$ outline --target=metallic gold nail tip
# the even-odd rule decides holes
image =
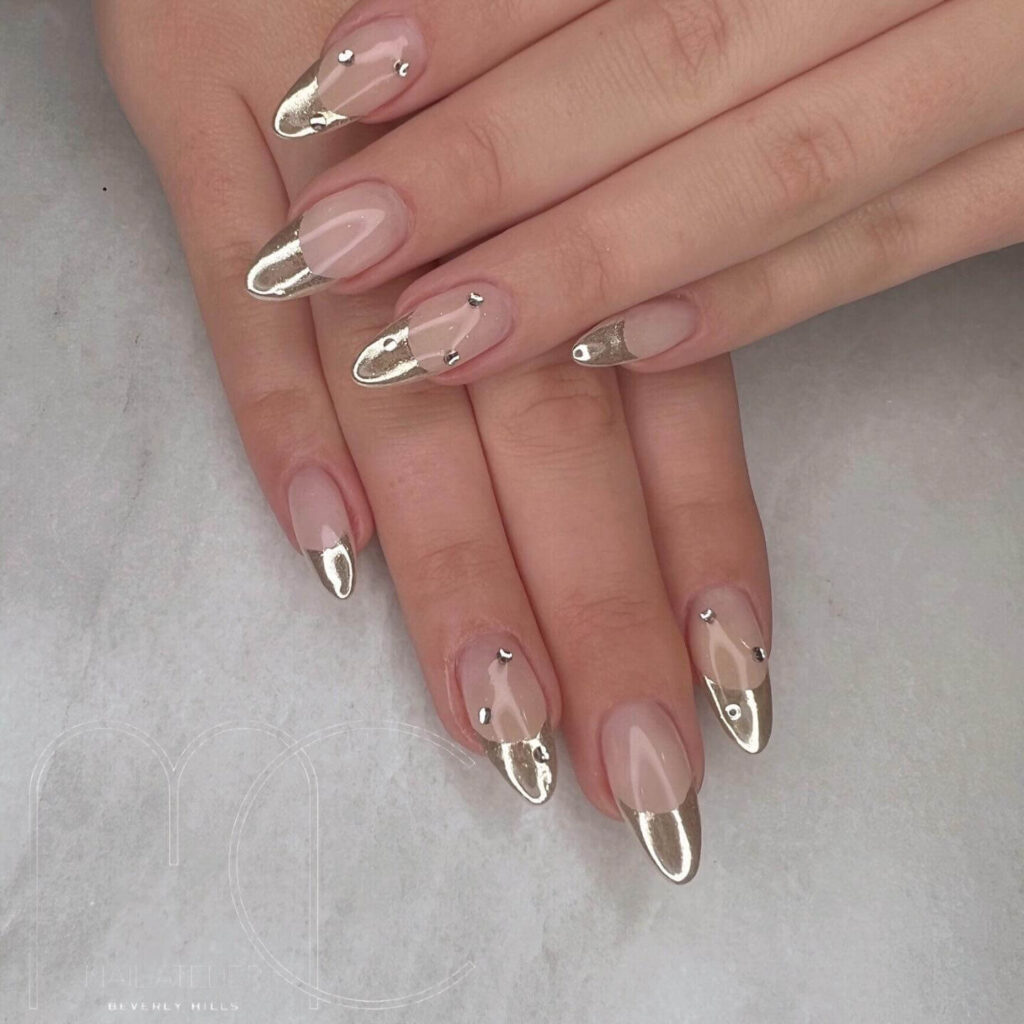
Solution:
[[[482,741],[487,757],[514,789],[529,802],[536,805],[545,803],[554,791],[557,771],[557,755],[549,725],[545,722],[539,733],[531,739],[513,742]]]
[[[351,542],[348,537],[342,537],[338,543],[332,547],[321,551],[306,549],[306,556],[324,587],[337,598],[344,600],[350,596],[355,586],[355,559]]]
[[[704,684],[718,718],[728,735],[746,752],[756,754],[764,749],[770,737],[772,726],[772,698],[770,678],[766,675],[763,681],[756,688],[748,690],[725,690],[716,681],[704,676]]]
[[[303,256],[299,237],[300,217],[289,224],[270,240],[259,253],[247,275],[246,284],[249,293],[256,298],[275,301],[297,298],[319,290],[333,283],[330,279],[314,274],[308,267]]]
[[[625,323],[623,319],[596,328],[584,335],[573,349],[572,356],[575,362],[581,365],[604,367],[619,365],[634,360],[638,357],[628,349],[625,339]]]
[[[358,384],[369,387],[391,385],[410,381],[426,374],[410,348],[409,341],[410,326],[408,318],[404,318],[390,325],[361,352],[353,365],[352,376]]]
[[[617,801],[622,816],[628,822],[650,858],[663,875],[676,884],[684,884],[693,878],[699,866],[701,847],[701,824],[696,791],[691,789],[683,803],[672,811],[658,813],[635,810],[621,801]]]
[[[275,133],[281,137],[290,139],[319,134],[336,127],[349,123],[354,119],[324,108],[320,100],[317,77],[319,59],[309,67],[290,89],[275,113],[273,124]]]

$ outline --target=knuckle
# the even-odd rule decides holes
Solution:
[[[915,218],[895,195],[885,195],[864,206],[855,215],[861,239],[864,244],[874,273],[883,278],[888,278],[890,269],[905,264],[915,255],[919,233]]]
[[[552,240],[552,258],[565,294],[571,295],[580,306],[588,308],[615,308],[620,269],[615,247],[603,240],[597,226],[580,217],[570,224],[562,225]]]
[[[273,386],[263,386],[258,382],[250,382],[248,388],[235,398],[233,412],[243,438],[259,439],[268,438],[277,446],[283,438],[288,438],[290,443],[309,433],[310,421],[309,410],[315,406],[313,396],[304,388]]]
[[[632,29],[643,62],[660,90],[671,99],[679,95],[692,93],[718,73],[728,54],[733,33],[733,8],[726,0],[648,0],[635,18]]]
[[[758,174],[768,183],[772,205],[784,212],[822,202],[833,194],[841,182],[849,178],[856,170],[857,154],[853,138],[841,117],[819,112],[792,111],[763,120],[755,125],[754,132]]]
[[[421,599],[429,603],[440,601],[451,602],[452,596],[491,590],[508,577],[508,568],[495,553],[495,545],[476,537],[463,537],[425,546],[409,556],[407,571],[412,584],[417,590]]]
[[[603,450],[623,420],[617,394],[600,375],[573,365],[556,364],[540,367],[520,374],[508,387],[500,414],[493,419],[492,439],[506,451],[529,455],[560,466],[578,463],[586,453]]]
[[[509,177],[505,167],[512,150],[498,121],[493,112],[471,120],[463,120],[448,124],[438,137],[445,139],[445,149],[448,155],[446,165],[449,170],[455,168],[462,188],[462,194],[472,207],[480,209],[500,209],[506,195]]]
[[[560,594],[556,614],[559,631],[577,643],[595,641],[602,649],[617,648],[625,645],[636,646],[638,637],[653,636],[663,625],[663,617],[650,597],[636,593],[636,587],[628,579],[603,579],[602,593],[595,594],[592,587],[582,586],[568,588]]]

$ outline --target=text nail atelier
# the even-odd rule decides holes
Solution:
[[[221,1002],[193,1001],[186,1003],[182,1002],[108,1001],[107,1006],[107,1012],[150,1012],[183,1013],[235,1012],[239,1010],[239,1004],[232,1002]]]

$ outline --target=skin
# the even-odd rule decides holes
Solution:
[[[534,358],[638,303],[667,292],[691,299],[697,311],[697,328],[684,342],[629,369],[644,373],[675,368],[730,350],[783,325],[953,261],[1024,239],[1024,179],[1019,158],[1024,130],[1024,10],[1017,0],[819,0],[617,0],[505,5],[485,12],[468,0],[364,0],[345,17],[334,34],[386,12],[415,19],[436,58],[403,95],[374,115],[383,120],[431,105],[355,156],[310,181],[292,213],[353,182],[371,178],[396,188],[414,215],[414,229],[401,247],[379,265],[336,288],[351,295],[456,250],[459,255],[417,278],[398,298],[398,314],[465,280],[486,280],[506,293],[517,309],[516,327],[503,342],[436,379],[460,386]]]
[[[357,548],[379,535],[439,718],[454,737],[475,751],[481,748],[454,689],[454,661],[462,645],[473,636],[506,631],[517,637],[539,677],[553,724],[562,727],[582,790],[597,808],[618,818],[600,755],[600,722],[621,700],[654,699],[670,713],[699,779],[704,765],[689,659],[680,628],[694,593],[727,580],[748,592],[766,633],[770,628],[770,597],[764,543],[744,461],[731,368],[727,357],[647,380],[590,372],[554,354],[521,363],[472,387],[409,386],[397,392],[360,389],[351,379],[352,360],[390,314],[404,279],[345,296],[323,294],[292,303],[255,303],[241,285],[254,253],[281,224],[306,183],[389,137],[362,126],[299,144],[274,138],[269,123],[282,91],[317,50],[340,11],[337,3],[282,4],[261,0],[178,3],[102,0],[94,5],[103,60],[126,113],[155,164],[173,209],[227,396],[255,473],[286,535],[294,542],[286,495],[291,476],[311,463],[328,471],[344,494]],[[497,39],[469,62],[452,62],[454,71],[469,76],[500,56]],[[521,42],[536,28],[524,10]],[[546,5],[530,5],[542,28]],[[344,612],[325,603],[325,616]]]

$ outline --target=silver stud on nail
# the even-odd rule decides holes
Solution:
[[[763,647],[754,647],[752,650],[752,655],[755,661],[760,663],[765,661],[767,658],[767,653]]]
[[[503,664],[507,664],[513,659],[513,653],[507,649],[499,648],[497,654],[497,659]]]
[[[399,77],[404,78],[408,75],[410,67],[409,63],[401,60],[396,60],[393,66],[396,73]]]
[[[485,706],[480,708],[478,715],[478,719],[481,725],[487,726],[491,720],[491,708]]]
[[[737,704],[728,704],[725,708],[725,712],[728,718],[732,721],[737,721],[741,716],[742,712],[741,707]]]
[[[393,352],[398,348],[399,342],[397,336],[392,336],[382,344],[382,347],[385,352]]]
[[[535,761],[539,763],[547,763],[550,759],[550,755],[544,747],[538,746],[534,748],[533,755]]]
[[[702,621],[708,624],[712,624],[716,619],[716,615],[713,609],[708,608],[699,614]]]
[[[314,114],[309,117],[309,123],[310,127],[317,131],[327,128],[329,123],[326,114]]]
[[[354,52],[350,49],[345,49],[338,54],[338,61],[343,65],[351,65],[354,61]]]
[[[474,307],[478,307],[484,303],[484,297],[478,293],[474,292],[470,292],[467,300],[469,304]]]
[[[444,354],[443,361],[448,368],[454,366],[460,361],[460,355],[456,350],[452,350]]]

